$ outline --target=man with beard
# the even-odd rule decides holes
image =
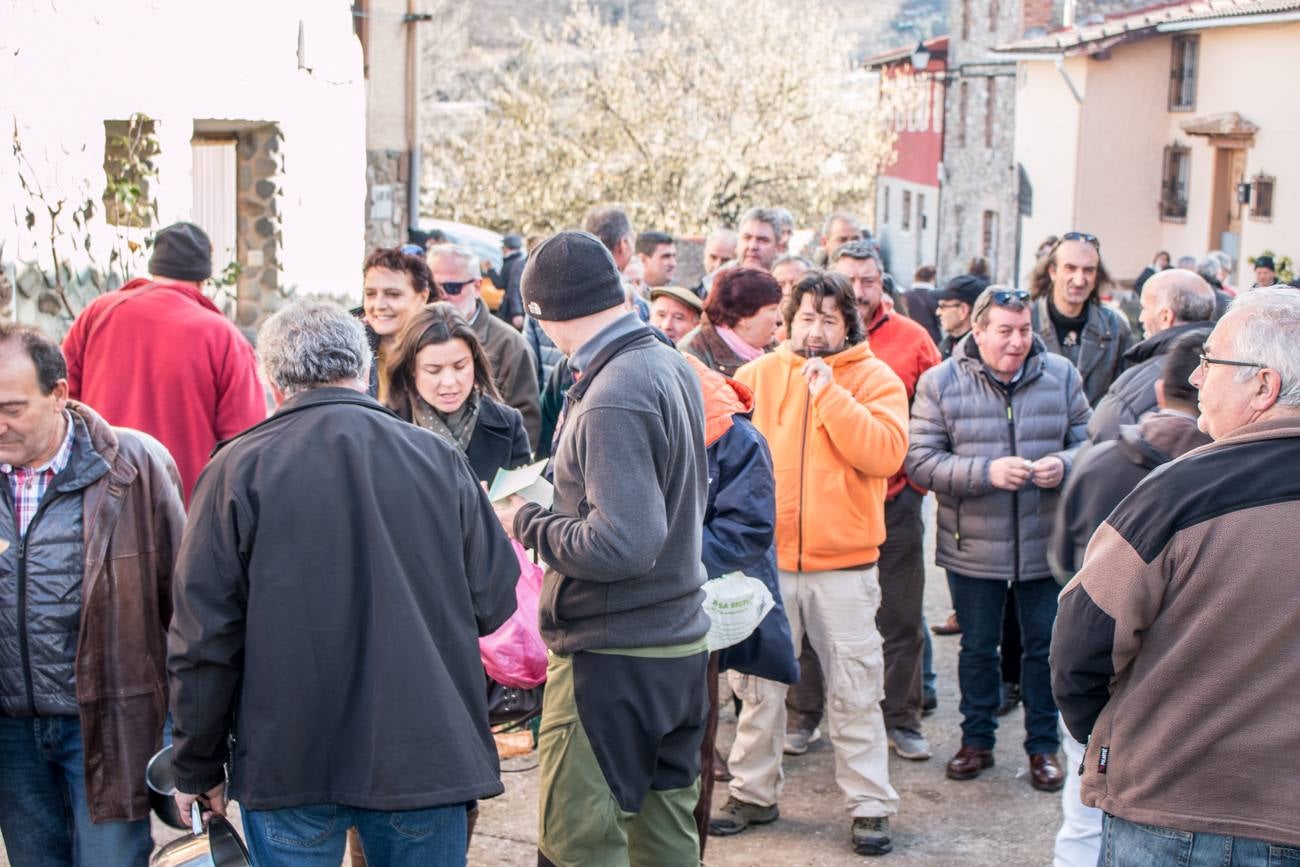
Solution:
[[[884,499],[889,478],[896,474],[906,450],[907,397],[900,379],[868,348],[852,287],[841,275],[815,272],[798,281],[784,309],[789,339],[773,352],[742,367],[735,376],[755,395],[754,423],[770,444],[777,483],[777,546],[780,589],[796,648],[805,634],[827,664],[828,717],[837,759],[837,779],[851,809],[851,847],[859,855],[881,855],[891,850],[888,817],[897,812],[898,796],[889,783],[887,737],[879,700],[884,688],[882,642],[875,625],[880,596],[876,565],[885,536]],[[733,778],[728,802],[709,824],[714,835],[738,834],[750,825],[775,822],[785,728],[785,684],[733,673],[730,683],[743,704],[729,765]]]

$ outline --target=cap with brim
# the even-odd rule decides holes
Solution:
[[[980,295],[989,284],[986,280],[972,275],[961,275],[948,281],[941,290],[934,292],[933,296],[936,301],[954,300],[973,306]]]
[[[1265,255],[1257,258],[1254,263],[1254,268],[1266,268],[1270,270],[1276,270],[1274,259],[1270,256]]]
[[[667,296],[685,305],[698,314],[703,313],[703,301],[695,293],[683,287],[670,285],[651,288],[649,292],[649,296],[651,301],[661,296]]]

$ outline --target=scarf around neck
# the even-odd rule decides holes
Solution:
[[[462,454],[466,453],[468,446],[476,427],[479,410],[479,396],[476,389],[457,410],[449,414],[444,413],[434,408],[420,396],[416,395],[413,415],[417,426],[431,431],[456,445]]]

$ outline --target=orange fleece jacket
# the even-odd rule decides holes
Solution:
[[[908,446],[908,409],[906,392],[900,378],[863,343],[826,357],[835,381],[811,399],[802,370],[805,359],[794,353],[787,341],[774,352],[741,367],[734,377],[754,392],[754,424],[768,441],[775,467],[777,504],[777,544],[779,568],[788,571],[825,571],[876,563],[885,534],[884,501],[888,481],[902,465]]]

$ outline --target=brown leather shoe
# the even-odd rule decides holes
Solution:
[[[944,623],[932,625],[931,630],[934,634],[943,636],[948,635],[960,634],[962,631],[955,612],[952,612]]]
[[[986,750],[963,746],[947,764],[946,769],[946,775],[949,779],[958,780],[967,780],[976,778],[983,770],[994,766],[994,754],[992,750]]]
[[[1030,766],[1030,780],[1033,787],[1041,791],[1054,792],[1060,790],[1064,784],[1064,772],[1055,754],[1037,754],[1029,756]]]

